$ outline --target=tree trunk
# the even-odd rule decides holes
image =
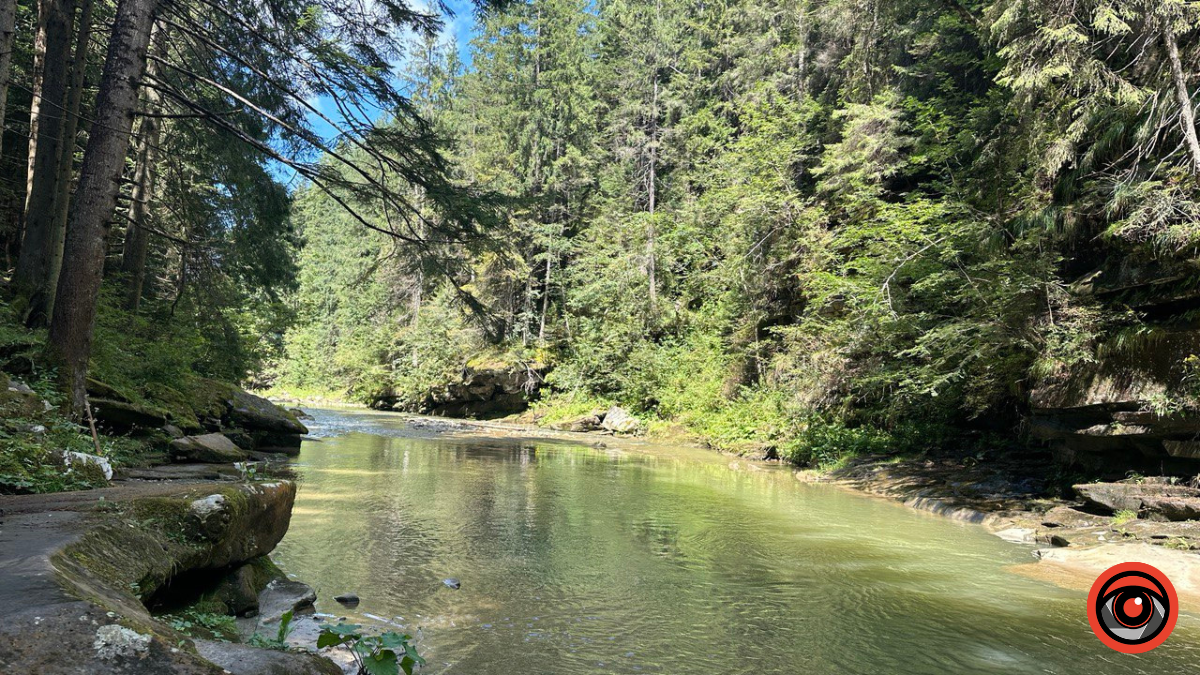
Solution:
[[[542,303],[539,330],[538,339],[539,345],[544,345],[545,341],[545,336],[546,322],[549,306],[551,291],[551,280],[553,257],[552,249],[546,252],[547,257],[544,274]]]
[[[71,198],[71,187],[76,146],[76,138],[79,127],[79,113],[83,94],[92,27],[93,0],[80,0],[81,4],[78,17],[77,36],[73,60],[60,146],[60,157],[56,182],[58,186],[49,252],[50,261],[45,292],[46,303],[45,312],[47,317],[52,315],[55,294],[62,266],[66,227]]]
[[[137,146],[132,199],[122,258],[121,268],[126,277],[125,308],[135,312],[139,309],[143,291],[149,237],[146,228],[148,224],[153,188],[157,147],[160,141],[161,119],[152,115],[140,118],[140,133]],[[162,95],[156,88],[146,87],[145,92],[145,105],[147,112],[156,113],[162,108]],[[160,23],[154,29],[154,52],[161,56],[165,55],[166,27]],[[160,69],[159,62],[151,60],[147,67],[150,78],[157,76]]]
[[[646,264],[648,287],[648,301],[649,313],[652,317],[656,313],[657,295],[656,262],[656,240],[657,236],[655,219],[656,215],[657,195],[656,189],[657,177],[658,114],[659,80],[656,72],[654,80],[653,101],[651,110],[653,118],[648,173],[648,211],[649,219],[646,249],[647,260]]]
[[[1163,29],[1163,37],[1171,67],[1177,98],[1181,106],[1180,121],[1193,163],[1193,171],[1200,175],[1200,139],[1197,134],[1195,115],[1187,86],[1187,82],[1182,65],[1176,38],[1171,28],[1168,26]]]
[[[16,0],[0,0],[0,154],[2,154],[3,146],[3,137],[5,128],[7,97],[11,74],[11,64],[15,31]]]
[[[35,43],[35,61],[41,64],[40,78],[35,75],[35,93],[31,109],[31,132],[25,213],[25,229],[16,272],[17,286],[30,294],[29,322],[44,326],[49,294],[52,290],[50,284],[51,251],[54,239],[53,226],[56,201],[60,187],[57,182],[67,82],[67,69],[70,62],[71,37],[71,6],[67,0],[42,0],[39,4],[39,23]]]
[[[65,266],[58,285],[56,302],[49,334],[49,345],[61,363],[60,373],[70,391],[70,412],[78,418],[86,403],[85,381],[104,260],[106,235],[114,212],[138,96],[138,84],[144,74],[151,29],[159,0],[119,0],[97,99],[95,119],[83,159],[75,203],[68,226],[64,257],[72,263]]]

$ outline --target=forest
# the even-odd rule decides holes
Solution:
[[[1196,665],[1197,614],[1175,621],[1200,606],[1200,1],[1152,0],[0,0],[0,673],[355,675],[534,673],[1079,673],[1185,672]],[[962,521],[920,517],[896,503]]]
[[[521,372],[534,419],[546,425],[617,404],[646,420],[649,432],[692,434],[725,451],[759,449],[800,464],[828,464],[848,454],[979,440],[1018,444],[1047,436],[1078,441],[1092,425],[1041,414],[1061,410],[1150,415],[1148,444],[1188,440],[1196,401],[1200,144],[1195,113],[1200,53],[1200,5],[1182,0],[905,0],[776,0],[741,2],[529,0],[463,8],[471,37],[462,45],[441,30],[450,11],[400,1],[6,0],[0,14],[0,109],[3,119],[0,243],[6,269],[0,340],[6,365],[54,406],[54,441],[30,439],[12,415],[4,436],[30,454],[4,475],[28,473],[49,444],[88,444],[88,397],[114,390],[131,405],[171,413],[211,380],[279,394],[428,412],[431,393],[480,367]],[[1104,381],[1109,398],[1062,402],[1091,386]],[[1154,423],[1181,419],[1186,430],[1161,431]]]
[[[318,189],[297,190],[292,221],[305,244],[299,253],[292,319],[267,369],[274,387],[421,410],[429,394],[472,362],[546,371],[537,418],[552,422],[620,403],[661,429],[682,428],[723,449],[764,448],[800,464],[833,462],[845,454],[907,446],[922,449],[982,435],[1002,443],[1029,441],[1037,391],[1117,370],[1130,384],[1111,399],[1134,408],[1179,415],[1196,404],[1196,272],[1200,155],[1195,122],[1200,6],[1183,2],[787,1],[702,3],[547,0],[510,5],[483,15],[467,48],[433,39],[413,43],[402,74],[417,110],[446,139],[456,180],[497,197],[496,220],[477,247],[441,248],[437,260],[404,254],[403,241],[363,229]],[[1147,349],[1165,353],[1161,367],[1138,370]]]

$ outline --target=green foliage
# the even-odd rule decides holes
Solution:
[[[160,618],[173,629],[190,637],[209,640],[215,640],[227,642],[238,640],[238,632],[235,617],[224,614],[205,612],[193,608],[176,614],[167,614]]]
[[[681,424],[724,450],[771,445],[792,462],[827,465],[861,453],[922,451],[986,420],[1014,427],[1036,384],[1089,367],[1108,355],[1142,348],[1190,318],[1153,318],[1112,289],[1147,270],[1194,288],[1198,169],[1190,163],[1167,46],[1174,44],[1186,69],[1200,58],[1200,15],[1186,3],[1092,0],[1076,3],[801,0],[707,4],[523,0],[485,13],[466,69],[449,50],[423,44],[407,75],[436,128],[458,140],[451,153],[461,180],[508,196],[494,246],[443,250],[470,282],[457,289],[344,217],[316,190],[301,193],[296,216],[308,245],[301,257],[298,322],[287,332],[279,381],[299,388],[340,390],[365,401],[383,391],[408,404],[452,378],[474,355],[534,349],[553,366],[538,416],[548,424],[616,402],[651,420]],[[1182,386],[1151,405],[1168,413],[1196,403],[1190,369]]]
[[[275,635],[270,637],[266,637],[256,633],[250,637],[249,643],[253,646],[280,651],[287,651],[289,647],[287,640],[292,630],[292,621],[294,617],[294,612],[290,610],[285,612],[281,616],[279,626]]]
[[[387,632],[377,635],[363,634],[360,625],[339,623],[341,624],[323,624],[317,643],[318,649],[333,647],[345,647],[354,659],[359,675],[397,675],[402,671],[407,675],[412,675],[414,668],[425,664],[425,659],[421,657],[411,643],[412,637],[406,634]]]
[[[1119,527],[1138,519],[1138,512],[1131,510],[1123,509],[1115,512],[1111,520],[1111,525],[1114,527]]]

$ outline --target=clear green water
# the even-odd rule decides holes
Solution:
[[[1006,566],[1030,561],[1030,548],[1004,543],[980,529],[833,488],[799,483],[787,471],[731,471],[730,460],[705,451],[673,450],[630,454],[551,442],[420,440],[392,415],[321,412],[313,431],[328,438],[305,443],[297,463],[302,482],[291,527],[276,556],[283,568],[319,590],[318,610],[365,621],[388,619],[420,635],[420,647],[431,662],[424,672],[481,675],[641,673],[865,673],[1084,673],[1200,673],[1200,619],[1185,615],[1167,644],[1146,655],[1128,656],[1109,651],[1090,633],[1083,610],[1085,596],[1005,571]],[[363,597],[357,609],[348,612],[331,598],[348,590]],[[460,591],[443,586],[446,577],[461,579]]]

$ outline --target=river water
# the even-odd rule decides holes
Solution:
[[[318,610],[370,624],[388,620],[415,634],[429,663],[422,673],[485,675],[648,673],[781,674],[994,673],[1151,674],[1200,672],[1200,617],[1184,615],[1170,640],[1153,652],[1135,657],[1110,651],[1091,634],[1084,612],[1085,595],[1015,574],[1007,568],[1030,561],[1031,548],[1006,543],[979,529],[829,486],[800,483],[786,470],[731,468],[731,458],[700,450],[673,448],[622,452],[551,441],[429,438],[393,414],[316,410],[312,441],[306,441],[296,464],[301,483],[291,527],[275,556],[282,568],[318,589]],[[362,603],[349,611],[331,599],[341,592],[357,592]],[[462,581],[457,591],[442,584],[447,577]]]

